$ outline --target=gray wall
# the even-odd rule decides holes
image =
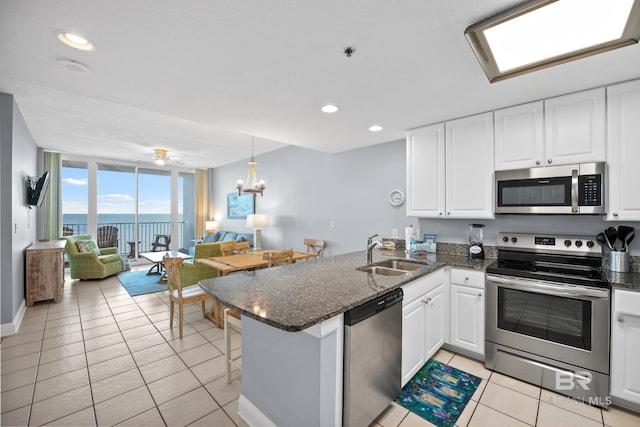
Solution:
[[[0,289],[2,298],[1,305],[0,321],[3,325],[12,323],[24,299],[24,271],[25,249],[36,241],[36,212],[28,208],[26,197],[26,184],[28,176],[38,175],[37,164],[37,146],[12,95],[0,93],[0,100],[1,170],[0,199],[3,200],[2,207],[0,245],[1,249],[0,264]]]
[[[475,220],[418,219],[406,217],[406,204],[394,209],[388,202],[388,195],[393,188],[405,191],[405,141],[396,141],[370,147],[331,155],[291,146],[256,157],[258,177],[266,179],[267,187],[263,197],[257,196],[257,213],[269,214],[270,227],[263,229],[263,248],[287,247],[302,248],[302,241],[306,237],[328,240],[327,255],[363,250],[368,236],[377,233],[384,237],[391,237],[392,228],[399,228],[399,236],[403,238],[405,226],[419,226],[422,233],[436,233],[440,242],[467,243],[467,229],[470,222],[485,223],[485,244],[495,245],[498,231],[537,232],[595,235],[604,228],[620,224],[605,222],[601,216],[562,216],[502,215],[492,220]],[[222,219],[224,230],[248,231],[243,220],[226,220],[226,194],[233,191],[238,178],[245,179],[247,171],[246,160],[227,166],[213,169],[210,175],[210,191],[213,196],[214,212]],[[640,254],[640,242],[634,242],[631,246],[634,256]],[[631,226],[640,229],[640,222],[627,222]],[[425,182],[425,191],[429,191],[429,184]],[[335,228],[331,228],[331,221],[335,221]]]
[[[267,187],[263,197],[257,196],[256,212],[269,214],[269,227],[263,229],[263,248],[290,247],[302,250],[304,237],[327,240],[326,255],[332,255],[364,249],[367,237],[374,234],[390,235],[392,227],[403,228],[416,220],[407,219],[404,206],[393,208],[388,201],[388,194],[394,189],[405,189],[405,156],[404,141],[397,141],[337,154],[327,154],[293,146],[256,156],[258,177],[266,180]],[[211,180],[210,192],[213,196],[214,212],[223,220],[223,230],[250,231],[243,220],[230,220],[226,218],[226,194],[235,190],[235,183],[238,178],[245,179],[247,172],[247,161],[243,161],[213,169],[210,174]]]

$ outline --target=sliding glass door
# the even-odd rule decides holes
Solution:
[[[123,256],[136,257],[140,253],[154,250],[189,249],[195,236],[195,180],[193,172],[146,168],[136,166],[64,159],[62,163],[62,196],[63,234],[93,234],[100,247],[115,246]]]
[[[96,239],[99,247],[118,247],[120,254],[128,254],[132,248],[131,244],[135,241],[135,182],[136,168],[132,166],[107,164],[99,163],[97,169],[97,228]]]

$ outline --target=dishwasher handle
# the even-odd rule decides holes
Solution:
[[[370,317],[375,314],[388,308],[398,303],[401,303],[403,298],[403,290],[400,288],[393,291],[345,312],[344,322],[346,326],[352,326]]]

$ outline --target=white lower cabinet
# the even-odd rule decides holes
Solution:
[[[446,286],[444,268],[416,280],[404,287],[403,311],[402,350],[402,385],[404,386],[437,350],[444,344],[447,321],[445,313],[447,295],[445,291]]]
[[[611,388],[610,393],[614,398],[618,398],[636,405],[640,405],[640,369],[638,369],[638,355],[640,355],[640,293],[631,291],[614,290],[611,329]]]
[[[484,357],[484,346],[485,336],[484,332],[485,322],[485,274],[481,271],[452,268],[450,274],[450,300],[449,337],[448,344],[458,349]]]

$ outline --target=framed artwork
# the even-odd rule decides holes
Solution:
[[[255,213],[255,200],[253,194],[245,194],[239,195],[236,193],[227,193],[227,219],[246,219],[247,215]]]

